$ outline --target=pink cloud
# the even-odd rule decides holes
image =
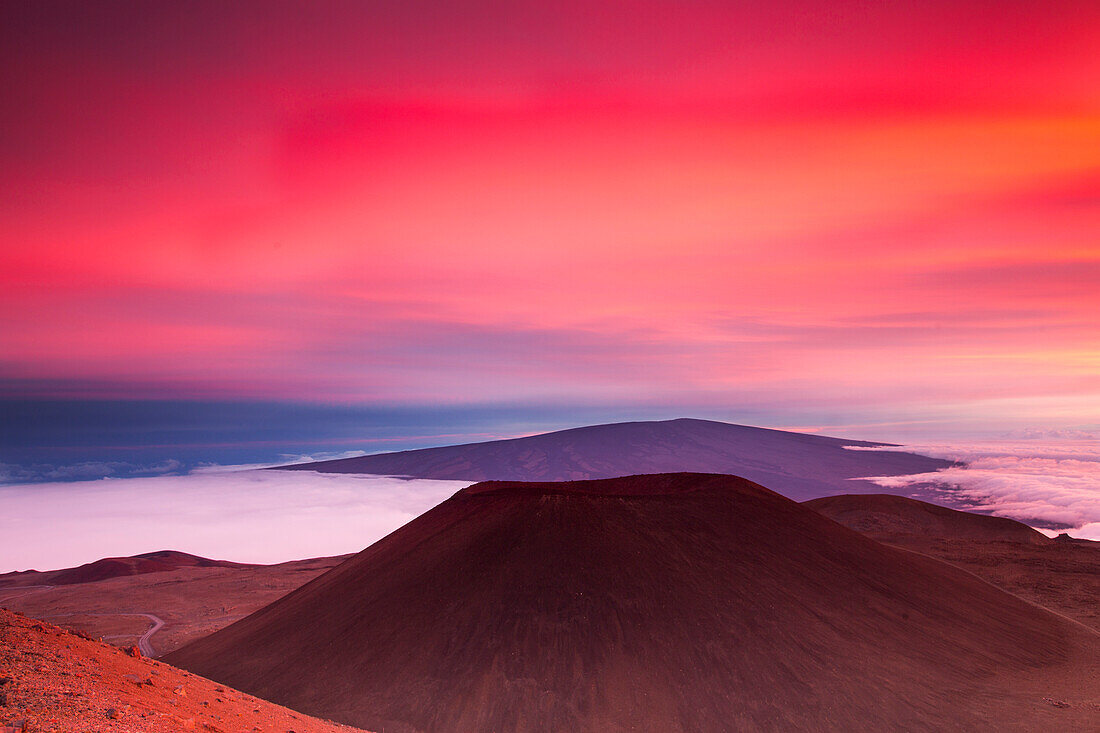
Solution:
[[[1100,114],[1091,85],[1100,20],[1094,4],[1015,5],[991,14],[983,4],[939,2],[909,7],[791,0],[777,5],[671,5],[643,0],[613,6],[520,4],[496,15],[408,4],[385,11],[340,4],[291,20],[285,10],[197,3],[186,14],[156,3],[134,12],[74,7],[63,19],[32,9],[5,9],[3,68],[17,69],[1,136],[0,332],[6,393],[80,392],[80,384],[99,384],[103,391],[365,401],[634,400],[884,403],[902,412],[921,400],[962,413],[981,400],[1100,392],[1094,361],[1100,286],[1095,249],[1095,171],[1100,165]]]
[[[6,507],[5,518],[0,520],[0,572],[33,568],[41,570],[73,566],[102,557],[131,555],[162,549],[176,549],[202,556],[246,562],[270,563],[360,551],[464,487],[462,482],[396,479],[301,472],[230,470],[223,468],[182,476],[115,479],[69,483],[0,486],[0,498]]]
[[[939,472],[902,477],[881,477],[873,479],[877,484],[894,489],[929,483],[940,485],[945,501],[962,502],[969,508],[1030,523],[1046,524],[1071,528],[1071,536],[1098,539],[1097,529],[1100,523],[1100,441],[1082,438],[1075,440],[1030,440],[1026,442],[1003,441],[979,444],[935,445],[908,445],[903,448],[925,455],[965,462],[966,466],[952,467]]]

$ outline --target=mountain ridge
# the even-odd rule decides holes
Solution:
[[[185,567],[246,567],[250,564],[207,558],[176,550],[159,550],[130,556],[107,557],[77,566],[46,571],[28,570],[0,574],[0,588],[42,583],[57,586],[94,582],[116,577],[173,571]]]
[[[870,476],[893,476],[932,472],[955,465],[949,461],[899,451],[847,450],[851,448],[896,447],[892,444],[838,438],[690,418],[616,423],[580,427],[511,439],[404,451],[277,467],[270,470],[305,470],[342,473],[359,473],[449,480],[562,481],[612,478],[629,475],[685,472],[718,473],[742,476],[799,501],[839,493],[881,493],[884,488],[864,478]]]
[[[1049,721],[1051,712],[1036,704],[1043,694],[1069,699],[1078,718],[1100,690],[1095,672],[1100,636],[940,561],[880,544],[755,483],[727,475],[677,474],[576,482],[490,483],[467,488],[324,575],[249,617],[171,654],[170,663],[310,714],[392,733],[576,730],[609,733],[638,729],[680,731],[769,730],[964,730],[985,726],[1017,731]]]
[[[805,501],[805,505],[844,525],[880,541],[901,541],[915,536],[924,537],[933,536],[944,539],[956,539],[1017,542],[1039,545],[1050,544],[1054,541],[1026,524],[1009,518],[949,508],[907,497],[885,494],[867,494],[863,495],[838,495]]]

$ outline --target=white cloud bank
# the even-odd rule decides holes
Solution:
[[[971,508],[1037,525],[1056,524],[1070,527],[1069,535],[1100,541],[1100,440],[1082,440],[1037,441],[1028,440],[959,445],[909,445],[892,448],[966,463],[966,467],[953,467],[939,472],[897,477],[874,477],[870,479],[887,488],[896,489],[929,482],[934,483],[951,498],[965,502]]]
[[[0,572],[33,568],[41,570],[74,566],[104,557],[132,555],[162,549],[179,550],[202,556],[244,562],[269,563],[354,552],[358,552],[471,483],[303,472],[205,469],[192,475],[0,486]]]
[[[162,549],[175,549],[217,559],[269,563],[359,551],[471,483],[307,472],[260,471],[245,467],[205,467],[187,475],[0,486],[0,571],[59,568],[82,564],[102,557],[130,555]],[[1018,441],[980,444],[905,445],[894,449],[960,461],[969,465],[938,472],[899,477],[876,477],[871,480],[895,491],[935,482],[945,501],[1030,523],[1066,525],[1073,536],[1100,540],[1100,440]]]

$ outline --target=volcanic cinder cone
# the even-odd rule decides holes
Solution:
[[[534,484],[487,482],[470,487],[284,599],[167,657],[169,662],[296,709],[387,733],[491,731],[973,730],[1053,723],[1086,714],[1082,701],[1100,695],[1094,662],[1100,649],[1095,634],[939,561],[879,544],[756,484],[726,475],[666,474],[583,482]],[[1043,697],[1070,700],[1066,709],[1043,702]]]
[[[869,495],[842,495],[825,497],[808,501],[802,504],[848,527],[879,540],[890,542],[920,537],[924,542],[964,540],[1013,542],[1034,545],[1051,545],[1054,541],[1027,525],[1008,518],[991,516],[956,510],[905,497],[883,494]]]

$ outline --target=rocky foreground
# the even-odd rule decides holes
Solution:
[[[115,647],[76,635],[48,623],[34,620],[0,608],[0,733],[65,733],[86,732],[163,733],[194,730],[227,733],[352,733],[359,730],[300,714],[157,661],[146,659]]]

